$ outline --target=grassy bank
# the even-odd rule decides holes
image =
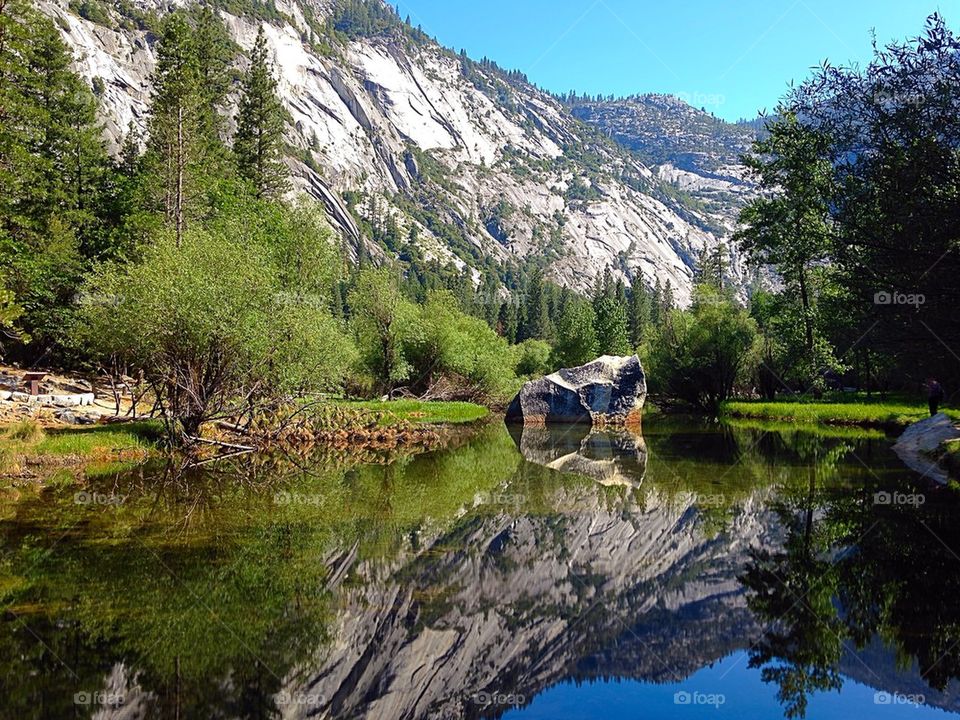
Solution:
[[[727,416],[723,421],[727,426],[738,429],[778,433],[782,434],[801,433],[810,436],[827,439],[849,439],[860,440],[869,438],[882,439],[887,436],[883,429],[878,427],[848,424],[808,423],[793,421],[772,420],[750,417]]]
[[[36,421],[27,419],[10,425],[0,430],[0,472],[14,472],[26,466],[62,465],[144,459],[156,450],[162,435],[160,423],[149,421],[79,428],[45,429]]]
[[[802,398],[776,401],[727,401],[721,405],[721,415],[737,418],[755,418],[785,422],[812,424],[858,425],[867,427],[900,428],[929,416],[928,407],[908,398],[888,398],[884,400],[874,397],[869,398],[860,394],[847,394],[828,397],[818,400]],[[943,409],[945,413],[956,420],[960,420],[960,409]]]
[[[486,407],[468,402],[448,402],[409,400],[404,399],[391,401],[339,401],[334,404],[347,409],[378,416],[380,425],[388,426],[405,423],[436,425],[465,424],[474,422],[487,416],[490,412]]]
[[[160,421],[147,421],[76,428],[44,428],[37,420],[27,419],[0,428],[0,476],[20,476],[30,467],[62,467],[121,461],[140,461],[159,451],[164,436]],[[389,434],[394,429],[470,424],[489,415],[488,409],[476,404],[464,402],[427,402],[412,400],[387,401],[337,401],[329,403],[335,430],[341,426],[345,433],[365,424],[382,428]],[[341,417],[337,410],[345,411]]]

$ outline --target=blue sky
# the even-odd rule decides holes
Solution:
[[[476,59],[486,55],[506,68],[523,70],[534,83],[551,90],[623,95],[638,92],[671,92],[728,120],[755,116],[760,108],[772,109],[791,79],[802,80],[825,57],[838,64],[869,59],[872,28],[881,42],[917,36],[928,13],[939,10],[953,28],[960,28],[960,0],[399,0],[400,15],[407,16],[446,46],[465,50]]]

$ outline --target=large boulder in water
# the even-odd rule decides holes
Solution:
[[[645,375],[638,356],[603,356],[592,362],[579,367],[564,369],[542,378],[525,383],[507,409],[506,420],[527,425],[540,425],[548,423],[566,423],[589,422],[597,425],[638,423],[646,396]]]

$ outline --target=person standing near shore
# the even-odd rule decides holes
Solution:
[[[937,414],[940,404],[944,397],[944,390],[938,381],[933,378],[928,378],[926,384],[928,392],[928,398],[930,414],[932,416]]]

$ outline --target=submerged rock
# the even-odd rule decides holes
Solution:
[[[548,423],[570,423],[587,422],[599,425],[610,424],[635,424],[640,422],[641,411],[647,394],[645,375],[638,356],[603,356],[592,362],[579,367],[564,369],[539,379],[526,382],[507,409],[506,420],[527,425],[542,425]]]

